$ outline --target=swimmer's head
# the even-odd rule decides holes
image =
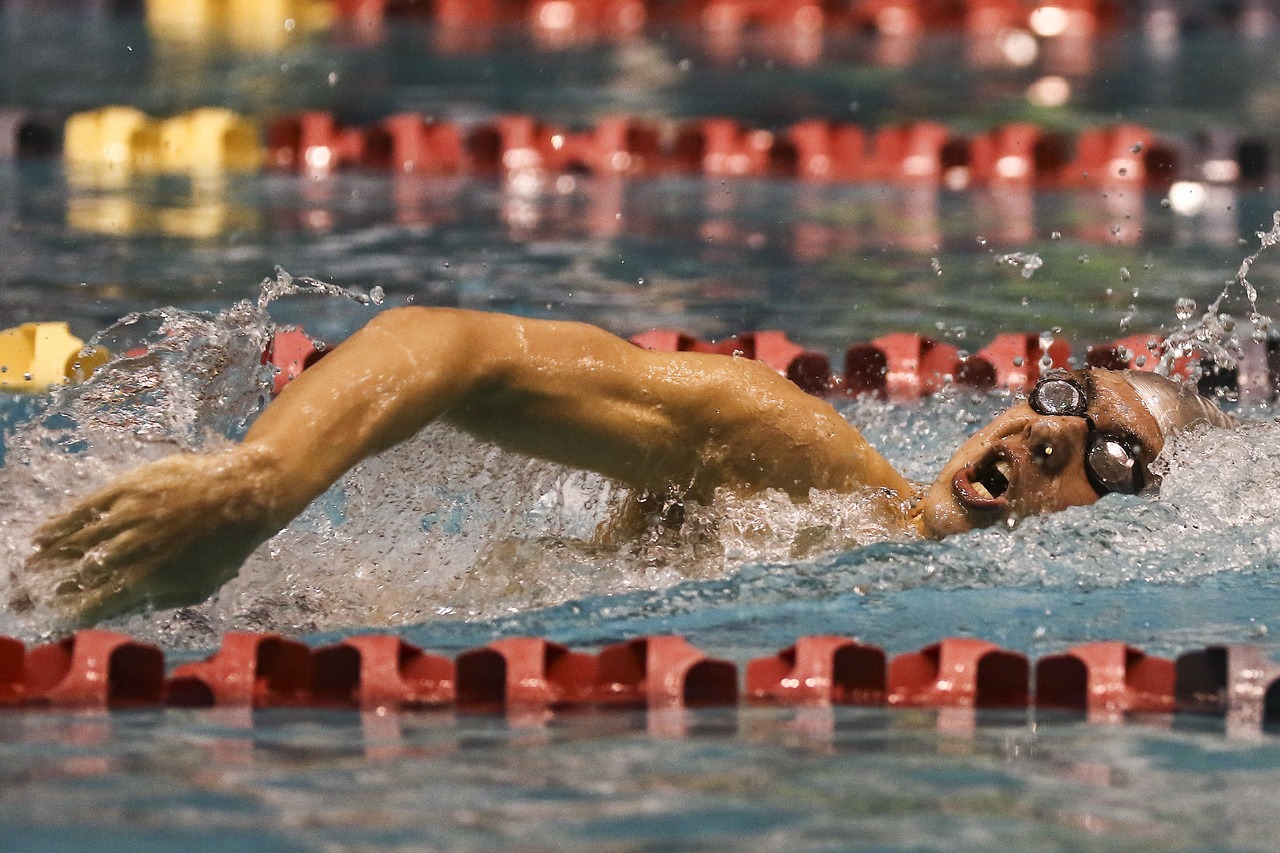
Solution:
[[[939,537],[1005,521],[1093,503],[1109,492],[1136,493],[1158,485],[1149,468],[1170,435],[1197,425],[1230,426],[1233,420],[1210,401],[1177,382],[1156,374],[1096,369],[1050,372],[1040,379],[1029,398],[1009,408],[967,441],[945,466],[941,474],[920,500],[920,517],[926,535]]]

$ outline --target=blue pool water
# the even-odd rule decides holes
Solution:
[[[65,499],[144,457],[234,434],[258,397],[251,338],[268,320],[244,308],[276,265],[364,292],[382,286],[387,304],[455,305],[588,320],[625,335],[659,324],[710,337],[769,327],[838,358],[844,346],[892,330],[920,331],[974,349],[1000,331],[1050,331],[1079,344],[1177,327],[1174,299],[1213,300],[1280,207],[1276,187],[1222,189],[1198,216],[1179,216],[1153,194],[1117,205],[1090,192],[1004,194],[664,178],[620,183],[583,178],[522,191],[497,181],[344,174],[321,181],[276,175],[197,186],[181,179],[141,180],[119,189],[76,187],[55,161],[0,164],[0,324],[62,318],[87,337],[128,312],[172,308],[190,336],[158,376],[165,396],[115,395],[98,428],[56,433],[80,452],[50,450],[33,431],[48,402],[0,396],[6,462],[0,470],[0,591],[9,592],[32,526]],[[0,825],[5,849],[592,850],[1274,850],[1280,750],[1274,736],[1228,738],[1218,720],[1152,718],[1102,726],[1050,715],[990,714],[966,730],[931,712],[743,708],[672,715],[582,714],[534,720],[444,713],[378,716],[326,711],[17,713],[0,715]],[[282,630],[320,644],[355,629],[395,630],[422,647],[453,653],[503,636],[538,635],[588,649],[643,634],[681,633],[705,651],[743,663],[813,633],[855,634],[896,654],[950,635],[975,636],[1036,656],[1089,640],[1120,639],[1165,656],[1219,642],[1255,642],[1273,650],[1280,611],[1280,426],[1263,406],[1239,433],[1187,437],[1172,449],[1160,498],[1125,498],[939,542],[859,542],[854,507],[823,498],[804,508],[769,496],[696,509],[685,533],[603,553],[583,543],[617,495],[601,480],[511,458],[439,428],[366,464],[256,555],[216,599],[191,608],[125,617],[112,625],[163,645],[171,659],[198,657],[231,628]],[[159,113],[216,102],[264,116],[304,107],[338,108],[357,121],[408,108],[464,119],[514,109],[574,122],[617,111],[665,116],[728,114],[762,126],[816,115],[873,122],[938,117],[962,127],[1030,116],[1066,128],[1125,117],[1165,131],[1222,124],[1266,135],[1278,101],[1269,65],[1276,43],[1211,30],[1186,35],[1170,55],[1136,34],[1108,36],[1093,44],[1094,68],[1073,71],[1076,97],[1059,111],[1028,107],[1024,89],[1056,61],[1048,50],[1030,68],[976,67],[956,35],[925,42],[904,70],[877,66],[874,42],[832,37],[819,63],[800,67],[750,43],[741,60],[718,61],[692,34],[653,33],[634,43],[545,51],[515,33],[461,55],[434,50],[430,28],[403,26],[369,47],[318,34],[277,52],[177,51],[130,16],[78,15],[14,5],[0,12],[4,105],[69,110],[127,101]],[[960,440],[1009,401],[954,391],[917,403],[851,402],[841,408],[908,476],[927,481]],[[271,317],[336,342],[379,309],[338,297],[297,295],[271,304]],[[0,611],[0,630],[36,643],[60,628],[47,615]],[[1269,314],[1280,297],[1277,258],[1265,253],[1250,275]],[[1006,251],[1037,252],[1045,262],[1029,279],[994,258]],[[213,380],[190,368],[213,352],[223,359]],[[1112,223],[1139,223],[1130,242],[1109,238]],[[132,442],[140,422],[163,441]],[[146,337],[147,320],[112,338]]]

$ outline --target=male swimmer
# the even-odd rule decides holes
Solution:
[[[776,488],[801,501],[814,490],[882,492],[896,509],[889,525],[905,535],[940,537],[995,523],[1092,503],[1108,492],[1135,493],[1153,484],[1148,468],[1173,432],[1198,423],[1226,426],[1231,420],[1209,401],[1158,375],[1090,369],[1052,372],[1041,378],[1029,398],[1005,411],[961,446],[931,487],[908,483],[828,402],[808,394],[758,361],[717,355],[647,351],[590,325],[451,309],[403,308],[386,311],[287,386],[257,419],[240,444],[216,452],[179,454],[141,466],[91,495],[37,531],[28,571],[54,573],[54,605],[74,618],[89,621],[142,606],[174,606],[201,600],[234,575],[250,552],[285,526],[358,461],[407,439],[437,418],[505,449],[603,474],[632,488],[638,497],[705,500],[721,488],[747,493]]]

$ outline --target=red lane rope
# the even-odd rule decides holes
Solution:
[[[771,177],[820,183],[934,185],[960,190],[978,186],[1065,189],[1168,189],[1176,180],[1255,188],[1275,178],[1269,141],[1221,128],[1174,138],[1133,123],[1090,127],[1073,135],[1028,123],[1006,124],[978,133],[962,133],[930,120],[875,128],[813,118],[775,129],[752,127],[724,117],[658,121],[624,116],[604,117],[588,128],[569,128],[517,113],[470,125],[438,120],[416,113],[399,113],[368,125],[348,126],[330,112],[310,111],[282,117],[267,124],[263,146],[265,168],[318,176],[349,168],[446,175],[509,175],[531,172],[648,177],[677,174],[716,178]],[[54,155],[62,151],[62,125],[48,115],[0,108],[0,160]],[[199,168],[221,168],[223,149],[243,141],[226,139],[193,148],[216,160],[193,165]],[[88,146],[75,152],[87,167],[108,156]]]
[[[818,182],[941,185],[958,191],[973,186],[1016,186],[1050,188],[1114,188],[1169,187],[1177,178],[1254,186],[1267,178],[1266,142],[1219,130],[1198,138],[1172,139],[1134,123],[1086,128],[1073,137],[1029,123],[1003,125],[979,134],[962,134],[936,122],[925,121],[869,129],[854,124],[813,119],[775,130],[747,126],[728,118],[657,121],[621,116],[602,118],[592,127],[575,129],[541,121],[529,115],[506,115],[494,122],[463,126],[413,113],[397,114],[367,126],[345,126],[331,113],[315,111],[284,117],[267,126],[265,162],[268,168],[315,175],[350,167],[431,174],[496,174],[534,171],[641,177],[683,173],[715,178],[772,177]]]
[[[1026,28],[1043,36],[1086,38],[1101,29],[1147,22],[1168,30],[1186,22],[1203,22],[1203,17],[1248,28],[1270,21],[1265,9],[1240,11],[1233,15],[1220,11],[1202,13],[1199,21],[1189,12],[1162,7],[1151,8],[1132,0],[963,0],[963,2],[942,3],[934,0],[849,0],[849,2],[821,2],[821,0],[701,0],[701,2],[674,3],[667,0],[486,0],[486,2],[443,0],[432,5],[412,0],[335,0],[338,17],[359,29],[375,30],[387,17],[432,19],[448,31],[524,24],[554,44],[583,36],[625,38],[639,33],[648,22],[699,26],[718,38],[730,37],[748,27],[789,31],[792,38],[820,36],[824,30],[876,32],[889,37],[906,37],[931,29],[963,29],[974,35],[992,35],[1011,28]]]
[[[971,355],[954,345],[915,333],[893,332],[866,343],[854,343],[844,350],[843,370],[835,371],[828,356],[790,341],[781,331],[767,330],[743,333],[718,341],[705,341],[677,330],[655,329],[631,337],[632,343],[651,350],[712,353],[758,359],[811,394],[832,397],[872,396],[892,400],[909,400],[931,395],[952,384],[981,391],[1000,388],[1027,393],[1045,369],[1071,367],[1073,355],[1071,343],[1030,333],[1001,333]],[[1272,401],[1280,387],[1280,374],[1270,368],[1279,361],[1280,341],[1242,343],[1242,356],[1236,369],[1225,371],[1207,360],[1199,363],[1201,393],[1212,394],[1220,391],[1248,403]],[[1165,354],[1165,343],[1158,335],[1136,335],[1084,348],[1084,366],[1154,372]],[[311,338],[302,328],[279,329],[263,356],[263,363],[271,363],[278,371],[272,386],[275,394],[332,348]],[[1171,374],[1187,378],[1198,364],[1194,354],[1173,358]]]
[[[897,656],[849,636],[803,636],[777,654],[753,659],[743,666],[710,657],[679,636],[642,636],[588,654],[536,636],[507,638],[450,657],[426,652],[394,635],[356,635],[317,649],[274,633],[228,632],[210,658],[166,670],[162,650],[121,633],[88,628],[56,642],[27,649],[18,640],[0,636],[0,704],[16,708],[243,707],[421,708],[449,707],[464,711],[529,711],[571,707],[673,709],[742,704],[847,705],[949,709],[1050,709],[1080,712],[1095,720],[1115,719],[1127,713],[1187,713],[1224,716],[1232,726],[1259,727],[1279,722],[1280,669],[1258,645],[1223,645],[1191,650],[1172,660],[1148,654],[1122,642],[1090,642],[1035,659],[979,639],[955,636]]]

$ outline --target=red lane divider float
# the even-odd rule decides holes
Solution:
[[[758,658],[747,664],[745,694],[749,700],[787,704],[824,703],[862,705],[882,705],[886,703],[887,687],[886,654],[879,647],[863,644],[852,638],[829,636],[799,637],[795,644],[770,657]]]
[[[163,652],[156,646],[137,642],[126,635],[105,630],[83,630],[60,641],[36,647],[26,653],[24,663],[25,678],[24,697],[27,704],[42,704],[66,708],[105,708],[161,705],[165,697]]]
[[[1026,393],[1045,369],[1071,366],[1072,350],[1069,342],[1023,333],[1002,333],[971,355],[953,345],[914,333],[890,333],[867,343],[852,344],[845,350],[843,371],[835,372],[827,356],[790,341],[783,332],[772,330],[748,332],[718,341],[705,341],[677,330],[655,329],[631,337],[635,345],[655,351],[711,353],[759,360],[812,394],[852,397],[866,395],[903,401],[931,395],[952,384],[978,390],[1005,388]],[[1245,343],[1239,366],[1227,371],[1208,361],[1201,362],[1200,391],[1207,394],[1220,390],[1237,394],[1244,401],[1265,401],[1275,397],[1280,378],[1280,341],[1252,341]],[[261,358],[276,368],[272,393],[279,394],[285,386],[326,354],[328,345],[313,339],[301,328],[279,328]],[[1166,344],[1157,337],[1145,334],[1085,348],[1084,365],[1109,369],[1156,370],[1164,354]],[[1196,364],[1193,355],[1173,360],[1172,374],[1188,378]],[[148,350],[141,346],[123,353],[128,358],[142,357]],[[20,363],[10,369],[23,370]]]
[[[178,664],[166,678],[163,651],[119,633],[92,629],[26,651],[18,640],[0,636],[0,704],[29,709],[109,709],[139,707],[329,707],[401,709],[449,707],[464,711],[542,712],[578,708],[631,708],[661,711],[745,703],[802,706],[860,705],[968,712],[997,709],[1067,710],[1085,713],[1092,722],[1117,721],[1127,714],[1193,714],[1223,717],[1229,733],[1249,733],[1280,726],[1280,667],[1257,645],[1214,646],[1188,651],[1175,661],[1150,655],[1121,642],[1092,642],[1029,661],[1027,656],[976,638],[948,638],[889,659],[882,649],[850,637],[809,635],[773,655],[748,661],[741,689],[737,664],[710,657],[678,636],[641,637],[587,653],[538,637],[507,638],[449,657],[424,651],[393,635],[357,635],[317,649],[273,633],[230,632],[207,660]]]
[[[1012,28],[1027,29],[1045,38],[1086,39],[1102,29],[1140,25],[1143,21],[1176,25],[1184,11],[1175,6],[1106,0],[967,0],[950,4],[925,0],[853,0],[837,4],[805,0],[705,0],[699,3],[677,3],[635,0],[510,0],[506,2],[465,2],[450,0],[427,4],[396,0],[336,0],[335,11],[339,19],[366,30],[378,28],[386,18],[427,17],[448,28],[525,25],[544,38],[568,39],[589,33],[621,39],[639,32],[646,22],[690,24],[713,33],[737,32],[751,26],[800,33],[821,33],[825,30],[870,31],[898,39],[932,30],[964,30],[975,36],[987,36]],[[1247,26],[1251,17],[1231,6],[1207,14],[1216,21]]]
[[[205,661],[180,665],[174,670],[167,683],[167,702],[172,705],[198,707],[269,707],[307,704],[313,691],[312,652],[303,644],[272,634],[229,632],[224,636],[221,648]]]
[[[361,635],[347,638],[339,643],[316,650],[313,657],[314,673],[313,689],[316,695],[328,698],[326,704],[351,705],[363,708],[380,707],[427,707],[451,704],[456,700],[456,665],[447,657],[429,653],[392,635]]]
[[[888,670],[888,704],[902,707],[1027,708],[1030,695],[1029,665],[1026,656],[1004,650],[989,642],[971,638],[949,638],[915,652],[899,655],[891,660]]]
[[[283,328],[276,331],[267,349],[263,355],[263,363],[271,363],[278,371],[273,382],[273,394],[279,394],[288,383],[298,376],[301,372],[324,356],[327,350],[324,345],[314,340],[300,328]]]
[[[811,118],[783,127],[750,127],[728,117],[656,120],[629,116],[605,116],[586,126],[561,126],[524,114],[509,114],[490,121],[454,123],[411,112],[397,113],[366,125],[349,125],[329,111],[305,111],[269,121],[261,140],[254,120],[220,110],[195,110],[162,124],[128,108],[106,107],[60,120],[42,113],[0,109],[0,161],[65,154],[83,176],[87,166],[150,169],[161,125],[180,145],[185,159],[165,166],[179,171],[265,168],[317,177],[352,168],[408,173],[454,175],[588,174],[640,178],[682,173],[720,179],[773,177],[821,183],[884,183],[911,186],[1107,189],[1170,188],[1176,181],[1255,187],[1277,176],[1270,141],[1216,126],[1170,137],[1133,123],[1088,127],[1073,135],[1021,121],[969,134],[929,121],[874,127]],[[125,134],[135,124],[148,130]]]
[[[1046,368],[1065,368],[1071,365],[1072,349],[1067,341],[1020,333],[1002,333],[970,356],[956,346],[914,333],[894,333],[846,348],[843,372],[834,373],[826,356],[790,342],[780,331],[759,331],[710,343],[676,330],[656,329],[633,336],[630,341],[643,348],[662,351],[703,352],[757,358],[810,393],[839,396],[872,396],[897,400],[913,399],[934,394],[950,383],[979,390],[1001,387],[1026,393]],[[1280,377],[1270,366],[1279,362],[1280,343],[1256,342],[1247,345],[1240,366],[1234,370],[1223,370],[1208,362],[1202,363],[1201,391],[1207,394],[1219,389],[1240,394],[1241,400],[1262,401],[1275,397]],[[1083,364],[1093,367],[1155,371],[1164,353],[1164,341],[1146,334],[1086,348]],[[1190,356],[1175,358],[1171,369],[1174,376],[1188,377],[1196,359]]]
[[[593,705],[662,708],[734,703],[737,699],[736,668],[730,662],[710,659],[679,637],[654,637],[634,640],[603,649],[598,656],[572,651],[561,645],[537,638],[515,638],[497,641],[486,647],[465,652],[457,658],[457,700],[460,707],[518,709],[575,705]]]
[[[925,121],[870,129],[847,123],[808,119],[778,130],[749,127],[724,117],[659,122],[621,116],[602,117],[593,127],[569,128],[514,114],[465,126],[436,121],[414,113],[400,113],[364,127],[346,126],[330,113],[313,111],[278,118],[267,127],[265,164],[271,169],[317,175],[354,167],[432,174],[498,174],[583,172],[596,175],[643,176],[686,174],[715,178],[774,177],[820,182],[944,185],[957,191],[974,186],[1097,188],[1167,187],[1180,178],[1226,184],[1257,181],[1266,176],[1265,143],[1221,130],[1195,138],[1171,139],[1138,125],[1125,124],[1085,129],[1074,138],[1027,123],[1014,123],[967,136],[936,122]]]
[[[1036,665],[1036,706],[1084,711],[1093,719],[1110,719],[1126,713],[1169,713],[1175,709],[1176,674],[1174,661],[1151,656],[1120,642],[1100,642],[1073,647],[1062,654],[1041,658]]]

